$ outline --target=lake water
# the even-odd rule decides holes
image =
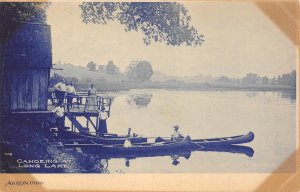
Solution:
[[[124,159],[110,159],[101,161],[110,173],[203,173],[226,172],[247,172],[251,173],[262,172],[272,172],[287,158],[294,152],[296,145],[296,104],[295,93],[285,92],[236,91],[188,91],[166,90],[132,90],[130,91],[108,94],[114,97],[111,109],[111,116],[107,121],[109,132],[121,134],[127,134],[128,128],[140,135],[152,137],[161,136],[169,136],[172,134],[174,125],[179,125],[181,134],[188,135],[192,138],[207,138],[240,135],[248,133],[250,131],[254,132],[256,138],[251,143],[245,144],[254,150],[253,156],[249,157],[243,154],[220,152],[204,152],[202,151],[192,152],[189,158],[179,157],[177,165],[172,164],[173,160],[170,156],[139,158],[129,160],[129,162]],[[296,167],[292,164],[283,172],[293,172]]]

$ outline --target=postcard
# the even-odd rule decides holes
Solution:
[[[55,1],[51,2],[0,2],[0,55],[1,73],[0,166],[1,176],[0,189],[4,191],[18,191],[22,190],[39,191],[71,190],[116,191],[298,191],[300,187],[296,182],[299,178],[298,128],[299,124],[299,98],[297,77],[299,72],[298,32],[299,6],[297,1],[254,2],[250,1],[209,1],[137,2],[133,1],[111,2],[86,2],[80,1],[68,2]]]

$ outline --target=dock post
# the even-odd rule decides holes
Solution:
[[[98,126],[99,122],[99,113],[98,116],[96,118],[96,132],[99,128],[99,124]]]
[[[72,121],[71,122],[71,126],[72,132],[75,132],[74,127],[74,125]],[[76,115],[75,118],[76,120]]]
[[[89,131],[89,121],[87,117],[85,115],[86,121],[86,126]]]

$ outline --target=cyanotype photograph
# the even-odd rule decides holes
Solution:
[[[296,171],[296,157],[289,165],[278,171],[278,167],[293,154],[296,148],[296,88],[297,48],[293,41],[264,11],[264,7],[251,2],[217,2],[211,1],[195,2],[0,2],[0,113],[0,173],[75,173],[112,174],[147,173],[273,173],[292,173]]]

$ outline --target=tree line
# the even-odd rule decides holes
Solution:
[[[149,61],[143,60],[133,60],[128,66],[125,73],[130,81],[135,81],[140,82],[149,80],[153,74],[153,71],[152,66]],[[91,61],[87,63],[87,68],[91,71],[95,71],[104,72],[108,74],[113,75],[119,74],[121,73],[119,67],[116,65],[114,63],[111,59],[106,65],[98,65],[93,61]]]
[[[145,60],[135,60],[130,63],[124,72],[120,71],[119,67],[111,60],[104,65],[99,65],[93,61],[88,62],[84,71],[86,75],[80,74],[82,71],[81,67],[77,67],[71,64],[63,64],[72,68],[66,70],[78,69],[69,73],[75,73],[79,76],[75,77],[64,77],[61,75],[68,76],[67,73],[53,74],[50,79],[49,87],[52,87],[63,78],[67,80],[67,82],[73,81],[75,84],[77,89],[83,91],[89,88],[90,84],[94,84],[98,91],[118,91],[132,89],[141,89],[145,88],[162,89],[179,89],[200,90],[220,88],[221,89],[248,89],[267,90],[290,89],[295,89],[296,85],[296,71],[294,70],[291,72],[272,77],[262,76],[255,73],[247,73],[243,78],[232,78],[227,76],[213,77],[200,75],[200,79],[189,80],[188,78],[174,77],[160,80],[151,78],[154,73],[151,63]]]
[[[50,77],[49,86],[51,88],[57,83],[64,79],[68,82],[73,82],[78,90],[87,90],[91,84],[95,84],[93,85],[99,90],[105,91],[106,90],[127,90],[133,88],[138,84],[142,84],[145,82],[149,81],[154,72],[152,66],[150,62],[145,60],[135,60],[130,63],[127,67],[125,72],[121,72],[118,66],[111,60],[107,64],[103,65],[99,65],[95,62],[91,61],[87,63],[85,72],[89,71],[90,77],[83,77],[79,72],[77,77],[65,75],[63,76],[60,72],[56,72]],[[79,68],[71,64],[63,64],[59,62],[57,63],[63,65],[71,66],[71,69]]]
[[[216,83],[225,84],[235,84],[254,85],[283,85],[287,86],[296,87],[296,72],[294,69],[292,72],[288,73],[286,73],[270,78],[266,76],[261,76],[255,73],[249,73],[247,74],[243,77],[239,79],[236,79],[225,76],[218,77],[215,81]]]

